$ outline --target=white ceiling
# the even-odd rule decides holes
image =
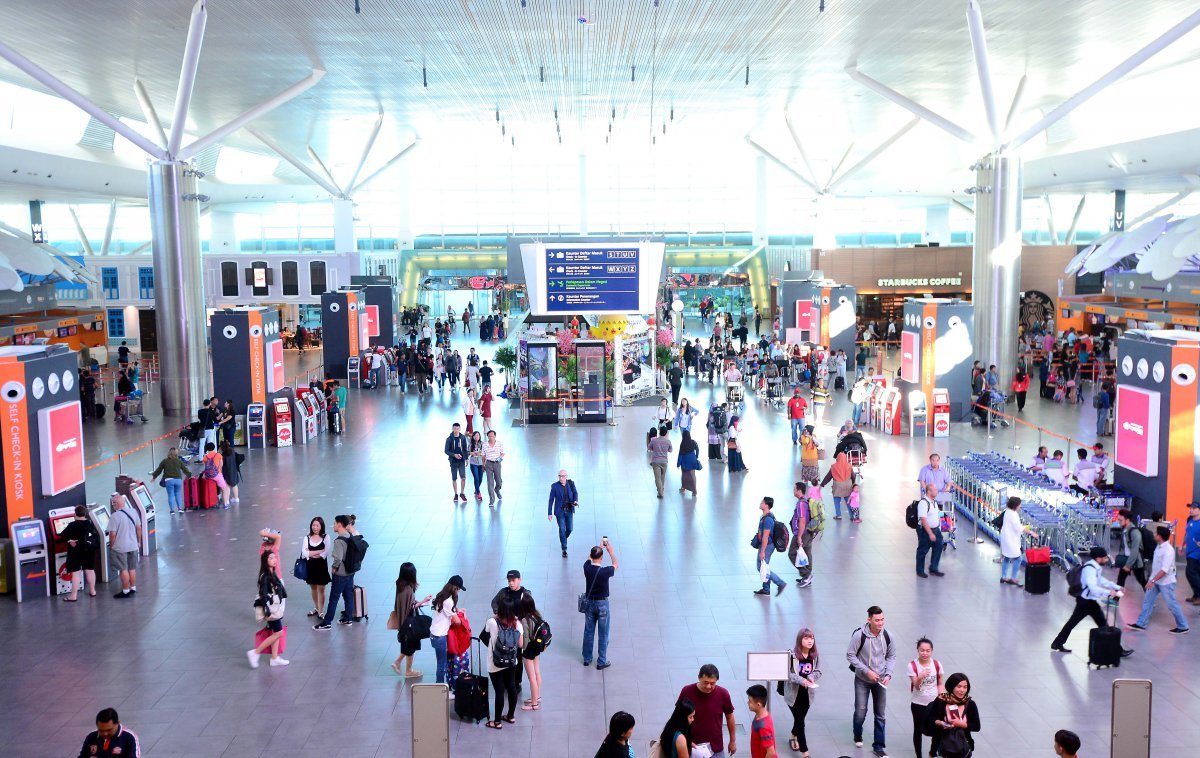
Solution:
[[[824,14],[815,0],[660,0],[575,0],[423,0],[361,0],[362,14],[353,13],[354,0],[209,0],[207,31],[187,131],[204,134],[320,67],[329,72],[317,86],[254,124],[297,155],[312,144],[341,181],[352,170],[378,108],[387,116],[367,173],[419,135],[423,150],[453,156],[536,145],[556,150],[559,124],[565,151],[602,152],[612,121],[612,142],[635,156],[673,142],[700,161],[707,150],[744,150],[743,137],[749,133],[794,166],[802,165],[782,120],[788,110],[817,173],[831,172],[844,154],[850,166],[910,120],[906,112],[850,80],[844,70],[850,64],[980,135],[986,132],[965,17],[967,0],[827,0]],[[170,117],[192,2],[188,0],[44,0],[0,6],[0,38],[117,115],[141,119],[131,82],[139,77],[164,118]],[[1015,127],[1022,128],[1196,9],[1195,0],[1157,0],[1147,3],[981,0],[1000,110],[1005,113],[1020,76],[1029,78]],[[1140,188],[1171,189],[1200,156],[1137,143],[1157,159],[1105,175],[1103,147],[1200,127],[1190,101],[1171,94],[1190,90],[1200,69],[1200,35],[1191,33],[1025,151],[1035,189],[1108,189],[1132,180]],[[971,182],[968,166],[988,146],[963,144],[924,122],[839,189],[846,194],[956,195]],[[0,147],[0,179],[52,191],[138,195],[137,166],[93,171],[69,164],[11,175],[6,163],[24,159],[19,145]],[[213,190],[219,197],[323,195],[316,187],[274,186]],[[57,154],[106,166],[120,162],[101,153],[82,157],[72,145]],[[35,87],[23,73],[0,61],[0,79]],[[264,147],[243,130],[226,143],[261,152]]]

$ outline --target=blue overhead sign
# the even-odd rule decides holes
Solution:
[[[596,248],[548,247],[545,252],[547,312],[562,313],[597,312],[620,312],[635,313],[639,311],[639,281],[640,251],[637,247],[617,248]]]

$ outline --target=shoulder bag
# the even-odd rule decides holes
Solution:
[[[598,576],[600,567],[598,567],[596,572],[589,583],[585,592],[578,595],[577,602],[577,612],[586,614],[590,610],[591,602],[590,593]]]
[[[411,642],[416,642],[430,637],[432,618],[421,611],[420,607],[414,607],[408,615],[399,630],[399,634],[404,641]]]

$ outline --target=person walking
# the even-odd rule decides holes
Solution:
[[[610,719],[608,733],[594,757],[595,758],[636,758],[633,749],[630,744],[636,722],[635,718],[629,713],[622,711],[617,711]]]
[[[464,582],[461,576],[454,574],[432,599],[432,616],[430,630],[430,642],[435,654],[436,664],[436,683],[445,683],[449,685],[450,697],[453,698],[454,682],[449,675],[448,656],[448,637],[451,627],[462,624],[462,618],[458,612],[459,593],[465,591]]]
[[[226,507],[240,504],[239,487],[242,477],[240,471],[241,464],[245,459],[244,455],[235,451],[229,441],[222,443],[221,451],[222,465],[222,474],[228,489],[228,497],[226,503]]]
[[[1186,561],[1186,571],[1185,575],[1192,593],[1187,602],[1193,605],[1200,605],[1200,502],[1193,502],[1188,505],[1188,517],[1186,523],[1184,535],[1184,549]]]
[[[484,431],[487,433],[491,431],[493,427],[491,422],[493,397],[491,391],[490,384],[483,384],[479,398],[478,409]]]
[[[1002,520],[999,537],[1002,560],[1001,569],[1000,583],[1022,586],[1017,579],[1022,559],[1022,536],[1032,530],[1027,525],[1023,524],[1019,515],[1019,510],[1022,500],[1018,497],[1013,496],[1008,499],[1005,510],[1001,515]]]
[[[851,418],[856,427],[861,421],[861,417],[866,405],[870,392],[870,384],[865,377],[859,377],[856,380],[850,392],[850,402],[852,403]]]
[[[1170,526],[1158,525],[1154,534],[1156,543],[1150,577],[1146,586],[1146,592],[1140,614],[1136,622],[1128,625],[1130,629],[1141,631],[1147,628],[1157,598],[1161,595],[1175,620],[1175,627],[1169,630],[1169,634],[1180,635],[1188,633],[1189,627],[1176,595],[1177,574],[1175,549],[1170,543],[1171,535]]]
[[[922,748],[925,722],[925,714],[929,706],[937,697],[942,688],[943,680],[943,670],[939,661],[933,658],[933,644],[929,639],[922,637],[916,642],[917,658],[909,662],[906,672],[910,681],[911,702],[910,707],[913,723],[913,742],[916,758],[923,758]],[[938,755],[938,742],[940,734],[936,730],[931,738],[929,756]]]
[[[1080,575],[1081,591],[1075,598],[1075,606],[1071,615],[1051,644],[1051,651],[1066,653],[1072,652],[1065,644],[1074,628],[1086,617],[1091,617],[1098,629],[1109,626],[1100,605],[1100,601],[1124,596],[1120,586],[1103,578],[1101,568],[1109,563],[1109,557],[1106,549],[1096,545],[1089,550],[1087,561],[1083,564]],[[1123,649],[1121,657],[1127,657],[1132,654],[1133,650]]]
[[[707,744],[714,758],[723,758],[736,752],[736,720],[731,697],[726,689],[718,685],[720,676],[718,667],[711,663],[705,663],[700,668],[695,683],[684,686],[680,691],[676,703],[692,703],[694,716],[690,738],[697,745]],[[724,743],[723,727],[728,731],[729,745]]]
[[[836,454],[834,462],[820,483],[821,487],[832,484],[830,491],[833,497],[835,512],[835,519],[841,520],[843,504],[849,506],[849,501],[855,482],[855,476],[853,468],[849,461],[847,453],[841,452]],[[854,514],[850,514],[853,519]]]
[[[867,619],[865,624],[851,634],[846,656],[851,670],[854,674],[855,706],[853,721],[853,738],[856,747],[863,747],[863,734],[868,698],[873,702],[874,722],[872,749],[876,758],[886,758],[886,687],[890,683],[897,653],[895,645],[885,628],[885,617],[883,611],[878,605],[867,608]]]
[[[925,495],[917,502],[917,524],[916,573],[919,578],[928,578],[925,569],[927,556],[932,550],[932,555],[929,562],[929,571],[935,576],[941,577],[945,575],[939,569],[944,542],[940,527],[942,513],[937,503],[937,486],[931,482],[925,486]]]
[[[799,387],[795,387],[793,391],[793,395],[787,404],[787,409],[791,430],[791,436],[794,447],[799,444],[800,436],[801,432],[806,425],[805,420],[807,415],[808,401],[803,398]]]
[[[180,457],[177,448],[171,447],[168,451],[167,456],[160,461],[157,467],[150,475],[152,480],[161,478],[160,483],[166,490],[170,514],[183,513],[184,509],[183,498],[183,481],[191,476],[191,471]]]
[[[751,546],[757,550],[757,556],[756,565],[762,585],[754,594],[762,596],[770,596],[769,588],[772,583],[776,585],[776,596],[780,595],[787,585],[776,573],[771,570],[769,564],[776,547],[773,537],[776,521],[772,512],[774,501],[772,497],[766,496],[760,502],[759,509],[761,514],[755,535],[751,542]]]
[[[670,717],[660,734],[657,745],[660,758],[691,758],[693,749],[692,730],[695,714],[695,710],[691,701],[685,699],[677,702]]]
[[[706,423],[706,427],[709,433],[709,459],[726,461],[727,455],[728,429],[728,412],[725,405],[714,403],[710,408],[709,416]],[[716,457],[712,454],[716,452]]]
[[[699,415],[699,411],[691,406],[687,398],[682,398],[680,401],[674,417],[674,425],[676,429],[682,432],[690,432],[693,427],[693,421],[695,417]]]
[[[542,636],[544,621],[531,594],[524,594],[518,605],[518,617],[521,624],[522,636],[521,659],[526,681],[530,684],[530,697],[523,702],[521,709],[527,711],[540,709],[541,678],[540,665],[540,654],[545,650],[546,642]]]
[[[205,445],[205,453],[202,460],[202,478],[214,482],[218,490],[225,509],[230,508],[230,489],[223,475],[224,458],[217,450],[214,443],[210,442]]]
[[[310,531],[301,542],[300,555],[305,561],[305,582],[309,587],[314,606],[308,613],[308,617],[316,617],[322,614],[321,608],[326,604],[326,587],[332,582],[327,561],[329,550],[327,543],[326,524],[322,517],[316,516],[310,522]]]
[[[261,653],[270,650],[270,666],[286,666],[290,662],[280,656],[284,631],[283,617],[287,592],[285,587],[278,575],[278,554],[272,551],[267,551],[260,554],[260,569],[257,581],[257,598],[255,603],[263,617],[268,634],[252,649],[246,652],[250,668],[258,668]]]
[[[547,516],[548,521],[553,520],[557,521],[559,539],[563,558],[567,558],[567,541],[573,531],[573,518],[579,499],[578,490],[574,482],[570,479],[567,471],[563,469],[558,472],[557,480],[550,487]]]
[[[597,670],[602,670],[612,665],[607,656],[610,628],[610,581],[618,567],[618,561],[611,543],[607,537],[603,537],[600,546],[593,546],[590,551],[588,560],[583,566],[586,590],[583,597],[585,620],[582,651],[583,665],[588,667],[592,662],[593,642],[597,629],[599,638],[596,647]],[[602,565],[605,551],[608,555],[611,563],[608,567]]]
[[[972,734],[981,729],[978,708],[970,696],[970,682],[964,673],[953,673],[946,679],[945,690],[926,708],[924,726],[926,731],[937,734],[938,754],[944,758],[967,758],[972,755],[975,745]]]
[[[476,395],[474,387],[470,387],[462,398],[461,407],[466,419],[466,432],[469,436],[474,431],[473,422],[477,410],[476,399]]]
[[[819,500],[814,502],[807,497],[808,484],[798,480],[794,485],[795,509],[790,523],[792,534],[788,550],[789,561],[797,567],[799,576],[796,581],[801,588],[811,586],[813,579],[813,548],[815,538],[820,535],[824,527],[824,515],[823,506]],[[805,554],[806,558],[802,565],[798,565],[798,559],[801,549]]]
[[[484,467],[485,461],[483,453],[483,442],[479,431],[475,431],[470,434],[468,461],[472,476],[474,491],[474,496],[477,501],[482,501],[482,495],[480,488],[484,478]]]
[[[814,433],[814,428],[810,425],[806,425],[803,430],[799,441],[801,458],[801,470],[800,479],[810,482],[820,479],[819,472],[820,449]]]
[[[466,503],[465,488],[466,484],[465,471],[467,462],[470,452],[467,437],[461,433],[461,425],[456,422],[452,424],[452,430],[444,443],[444,453],[447,457],[449,463],[453,490],[454,494],[453,501],[457,502],[460,498]]]
[[[668,372],[668,379],[671,395],[671,399],[672,405],[678,405],[684,371],[678,361],[674,361],[671,366]]]
[[[1106,427],[1110,409],[1112,406],[1111,398],[1105,388],[1098,386],[1095,391],[1093,398],[1093,406],[1096,411],[1096,436],[1103,436],[1108,433]]]
[[[1018,412],[1023,412],[1026,401],[1027,392],[1030,381],[1029,375],[1022,371],[1018,371],[1016,374],[1012,383],[1011,388],[1016,397]]]
[[[421,601],[416,600],[415,592],[419,587],[415,565],[409,561],[401,564],[395,584],[395,597],[393,610],[397,618],[397,639],[400,644],[400,654],[391,666],[394,672],[408,678],[420,678],[424,674],[412,668],[414,654],[421,649],[420,639],[413,639],[405,634],[405,623],[410,614],[414,613],[433,599],[433,595],[426,595]]]
[[[649,462],[652,469],[658,499],[662,499],[664,495],[666,469],[669,461],[669,455],[673,450],[673,446],[668,436],[668,430],[666,426],[659,426],[657,434],[649,443],[648,447],[650,454]]]
[[[113,596],[117,599],[128,599],[136,594],[136,570],[140,559],[143,536],[143,526],[140,516],[135,509],[129,507],[125,496],[114,492],[110,499],[110,504],[113,511],[108,524],[107,533],[109,538],[110,566],[119,575],[121,590]]]
[[[96,581],[96,554],[101,545],[101,537],[89,518],[87,507],[79,504],[74,511],[74,519],[70,521],[56,539],[68,545],[65,566],[66,570],[71,573],[71,587],[70,594],[62,599],[68,602],[77,602],[81,580],[86,580],[87,595],[96,597],[95,585]]]
[[[696,471],[703,469],[698,456],[699,449],[698,444],[693,440],[689,431],[685,430],[682,434],[681,443],[677,460],[677,466],[681,471],[681,479],[680,494],[688,490],[695,498],[697,494]]]
[[[515,710],[517,706],[518,694],[516,683],[516,671],[519,666],[519,652],[524,645],[523,637],[517,615],[517,608],[508,597],[502,599],[492,617],[487,620],[484,630],[488,646],[487,667],[494,694],[494,719],[484,723],[490,729],[503,729],[501,721],[511,724],[515,723]],[[502,716],[507,699],[507,712]]]
[[[746,690],[747,704],[752,716],[750,743],[751,743],[751,758],[778,758],[773,720],[768,710],[768,690],[763,684],[753,684]]]
[[[809,758],[808,746],[805,732],[805,719],[815,698],[815,688],[822,675],[819,666],[819,656],[815,640],[815,634],[810,628],[803,628],[798,632],[792,654],[791,665],[788,678],[784,688],[784,697],[793,718],[793,725],[789,742],[790,749],[794,752],[802,752],[803,758]]]
[[[503,445],[497,438],[495,430],[489,430],[486,435],[486,440],[483,445],[482,450],[484,458],[484,469],[486,476],[490,507],[494,507],[496,501],[502,499],[501,489],[503,484],[502,477],[502,465],[505,455],[505,449]]]
[[[741,416],[733,415],[730,420],[727,435],[727,445],[728,463],[727,470],[731,473],[743,473],[749,470],[744,463],[743,450],[741,444]]]
[[[1136,523],[1134,515],[1131,510],[1124,508],[1119,510],[1117,520],[1120,532],[1122,551],[1118,556],[1117,565],[1118,565],[1117,584],[1123,589],[1128,576],[1132,573],[1139,586],[1145,591],[1147,584],[1145,552],[1151,552],[1146,549],[1145,536],[1140,526]]]
[[[662,397],[659,404],[655,409],[652,418],[654,425],[660,428],[671,429],[673,425],[675,415],[670,408],[668,398]]]
[[[351,541],[357,537],[350,530],[356,518],[354,515],[338,515],[333,518],[335,535],[331,559],[332,565],[332,587],[329,595],[327,609],[323,617],[319,617],[312,629],[322,631],[330,629],[340,601],[344,601],[345,607],[338,623],[344,626],[352,624],[354,575],[360,567],[348,559],[352,551],[356,557],[360,555],[357,546],[351,546]],[[359,556],[353,560],[362,560]]]

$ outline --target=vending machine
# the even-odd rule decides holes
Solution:
[[[265,412],[266,406],[262,403],[250,403],[247,409],[247,445],[249,449],[265,449],[266,443]]]
[[[278,397],[273,399],[271,404],[275,447],[292,447],[294,438],[293,433],[293,418],[290,401],[287,397]]]
[[[936,438],[949,436],[951,410],[950,395],[945,388],[934,388],[932,395],[931,423],[932,436]]]
[[[10,524],[10,534],[14,551],[16,600],[21,603],[26,599],[50,596],[49,553],[44,524],[40,519],[25,516]]]

